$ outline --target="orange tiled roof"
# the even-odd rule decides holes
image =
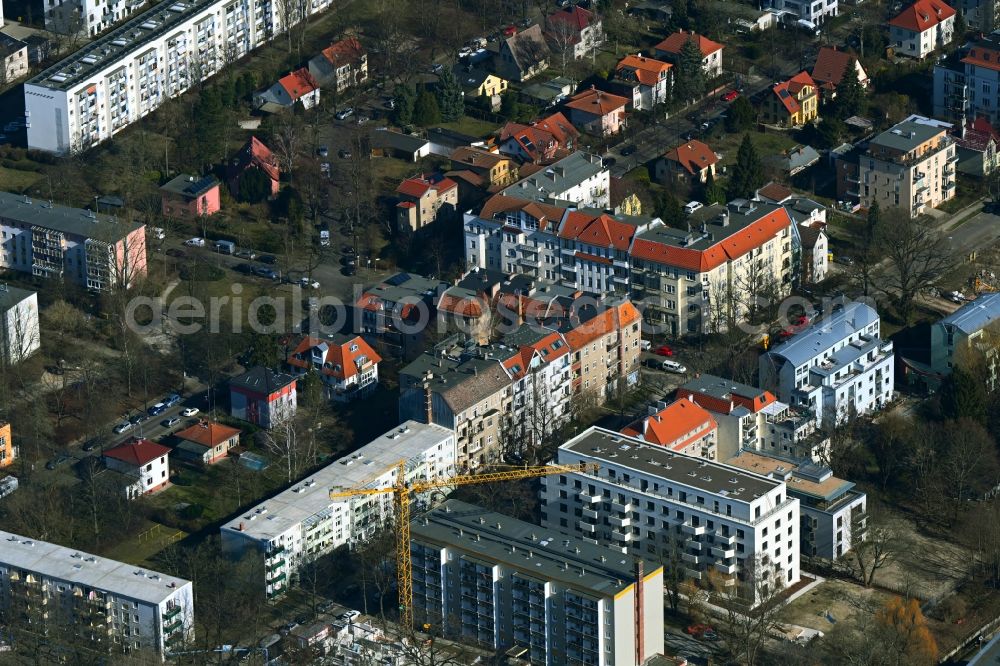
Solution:
[[[657,50],[679,55],[683,47],[686,42],[693,38],[697,39],[701,54],[705,57],[724,48],[724,46],[705,37],[696,33],[690,32],[686,32],[682,30],[674,33],[666,38],[654,47]]]
[[[364,50],[360,42],[355,38],[351,37],[335,43],[323,50],[322,53],[334,66],[341,66],[348,63],[359,61],[364,54]]]
[[[968,53],[960,62],[996,71],[1000,71],[1000,51],[979,46],[970,49]]]
[[[315,91],[319,86],[308,70],[304,68],[300,68],[280,79],[279,83],[293,101],[296,101],[302,97]]]
[[[103,456],[125,462],[137,467],[145,465],[169,453],[169,448],[146,439],[133,439],[120,445],[104,451]]]
[[[819,50],[812,73],[812,78],[817,82],[827,83],[835,87],[839,84],[851,62],[856,62],[857,58],[854,54],[839,50],[835,47],[824,46]]]
[[[655,414],[630,425],[622,430],[623,434],[639,437],[650,443],[667,446],[676,451],[683,450],[693,442],[699,440],[717,427],[716,421],[708,411],[690,400],[684,398],[677,400]]]
[[[479,216],[483,219],[494,219],[497,214],[510,211],[521,211],[538,221],[539,229],[544,230],[548,229],[550,225],[558,226],[567,210],[557,206],[498,194],[486,201],[480,211]]]
[[[672,64],[638,55],[628,55],[619,62],[616,68],[617,73],[623,70],[629,70],[634,72],[636,78],[642,85],[652,86],[658,83],[661,79],[661,73],[665,73],[672,68]]]
[[[256,166],[264,171],[273,180],[279,180],[279,170],[277,162],[269,148],[253,135],[244,147],[245,159],[246,163]]]
[[[404,180],[397,188],[397,193],[403,195],[419,199],[430,190],[436,190],[439,194],[458,186],[454,181],[448,178],[443,178],[437,181],[432,181],[424,175],[414,177]]]
[[[603,116],[624,108],[630,101],[626,98],[592,88],[575,95],[564,105],[569,108],[599,116]]]
[[[359,373],[357,362],[361,357],[365,357],[369,363],[377,364],[382,360],[376,351],[359,335],[341,344],[336,344],[326,341],[330,348],[327,355],[323,373],[341,380],[347,380]],[[356,345],[356,349],[352,352],[350,348]]]
[[[574,140],[580,136],[579,132],[568,120],[562,112],[556,112],[549,116],[538,120],[531,124],[534,127],[543,130],[551,134],[561,146],[565,148],[570,141]]]
[[[620,304],[611,307],[585,322],[566,332],[564,336],[571,349],[577,351],[593,341],[610,333],[615,330],[624,328],[640,320],[642,316],[631,301],[626,301]]]
[[[669,151],[664,155],[665,159],[678,163],[691,175],[696,175],[706,168],[718,162],[718,158],[708,145],[698,140],[691,140]]]
[[[786,81],[776,84],[772,88],[772,92],[789,114],[793,114],[798,113],[801,109],[801,104],[796,96],[807,86],[811,86],[815,89],[816,85],[807,72],[803,71]]]
[[[623,251],[627,251],[635,232],[635,227],[619,221],[607,214],[602,214],[594,217],[578,211],[571,211],[567,216],[557,235],[561,238],[577,240],[598,247],[612,248]]]
[[[955,15],[955,10],[940,0],[919,0],[906,8],[898,15],[889,21],[889,25],[895,27],[920,33],[934,27],[943,21]]]
[[[445,292],[441,297],[437,305],[438,310],[466,317],[477,318],[483,316],[483,310],[481,299],[477,297],[467,297],[459,296]]]
[[[241,434],[241,430],[215,422],[207,421],[203,421],[175,434],[178,438],[197,443],[207,447],[215,447]]]

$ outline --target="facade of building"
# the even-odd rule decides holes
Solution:
[[[866,494],[855,489],[855,484],[833,476],[831,468],[811,463],[803,464],[790,460],[747,452],[728,460],[727,464],[764,476],[785,481],[789,496],[799,499],[801,516],[800,537],[800,552],[802,556],[833,560],[845,556],[858,541],[864,540],[866,529]]]
[[[45,278],[59,278],[94,291],[109,291],[121,286],[129,286],[146,273],[146,246],[144,225],[120,221],[114,217],[46,202],[35,202],[27,197],[0,191],[0,267]]]
[[[395,190],[399,201],[396,206],[397,218],[397,228],[414,232],[435,221],[455,215],[457,210],[459,189],[457,183],[449,178],[422,174],[404,180]]]
[[[1000,126],[1000,32],[993,32],[964,45],[956,54],[935,65],[933,76],[933,105],[934,117],[950,121],[961,127],[967,122],[979,118],[985,118],[992,126]]]
[[[451,156],[452,169],[469,171],[482,179],[484,188],[501,187],[509,185],[518,179],[518,166],[514,161],[504,155],[473,147],[461,147],[454,150]]]
[[[224,459],[232,448],[239,446],[241,430],[212,421],[203,421],[174,434],[181,442],[175,449],[181,455],[207,465],[214,464]]]
[[[227,179],[231,192],[235,198],[239,198],[240,186],[240,181],[244,173],[252,169],[261,171],[265,174],[270,184],[270,192],[272,197],[278,194],[280,183],[280,170],[277,159],[266,145],[255,137],[251,137],[232,160],[227,169]]]
[[[17,456],[17,449],[13,443],[12,430],[9,422],[0,421],[0,469],[10,467],[14,462]]]
[[[161,211],[164,217],[184,219],[192,219],[217,213],[221,209],[220,194],[220,182],[212,175],[200,178],[186,174],[180,174],[160,187],[161,195]]]
[[[436,303],[439,295],[448,287],[447,283],[408,273],[398,273],[365,290],[355,303],[354,330],[375,346],[386,345],[395,349],[397,354],[405,358],[410,358],[422,350],[423,333],[431,326],[419,323],[422,317],[426,323],[434,321]]]
[[[3,75],[5,83],[10,83],[28,74],[29,68],[29,50],[27,44],[4,33],[0,33],[0,71]]]
[[[297,102],[305,109],[311,109],[318,105],[320,99],[321,91],[319,84],[306,68],[300,68],[281,78],[269,88],[254,95],[254,107],[264,112],[272,113],[292,108]]]
[[[494,71],[502,78],[510,81],[521,82],[526,81],[548,68],[550,53],[542,32],[541,28],[537,23],[522,30],[511,36],[502,38],[498,45],[498,51],[493,58]]]
[[[935,50],[949,45],[953,38],[955,14],[955,10],[940,0],[918,0],[888,22],[890,30],[890,42],[895,48],[895,54],[921,59],[925,57]]]
[[[965,122],[954,136],[957,157],[956,170],[960,173],[978,178],[983,178],[993,173],[1000,165],[1000,134],[985,117],[978,117],[974,120]]]
[[[547,665],[590,664],[597,666],[639,666],[663,650],[663,566],[651,559],[640,559],[638,565],[621,557],[621,553],[578,538],[549,533],[535,525],[456,500],[450,500],[411,523],[414,605],[416,621],[442,627],[446,634],[501,654],[513,649],[530,663]]]
[[[96,36],[116,23],[134,14],[144,4],[135,0],[118,0],[112,3],[103,4],[98,0],[51,0],[44,7],[44,17],[45,29],[54,33],[91,38]]]
[[[703,57],[703,68],[707,76],[711,78],[722,74],[722,53],[724,46],[696,33],[681,30],[669,36],[654,47],[655,55],[676,65],[684,44],[691,40],[696,40]]]
[[[229,381],[231,416],[268,429],[294,416],[297,406],[296,379],[290,375],[274,372],[260,365]]]
[[[340,402],[347,402],[369,395],[378,385],[378,365],[383,359],[361,336],[347,334],[335,334],[321,337],[305,336],[291,352],[286,361],[294,376],[300,376],[313,371],[318,372],[328,398]]]
[[[541,163],[553,160],[559,155],[573,153],[580,133],[560,111],[547,117],[535,121],[529,125],[514,123],[508,123],[501,129],[499,139],[499,152],[517,159],[522,162]]]
[[[334,43],[309,61],[308,68],[310,74],[319,85],[331,89],[338,94],[350,88],[365,84],[368,80],[368,68],[367,55],[361,43],[356,38],[352,37]]]
[[[631,554],[669,563],[678,553],[686,578],[705,582],[712,569],[726,585],[734,585],[764,561],[787,587],[800,581],[799,551],[800,501],[789,495],[785,482],[748,473],[735,467],[687,456],[609,430],[593,427],[558,448],[555,463],[561,465],[597,464],[597,470],[543,477],[541,513],[543,527],[559,530]]]
[[[95,650],[138,655],[149,652],[165,659],[169,650],[176,650],[194,639],[194,596],[191,582],[186,580],[46,542],[7,532],[0,532],[3,547],[0,551],[0,609],[26,618],[34,626],[71,629],[81,644]]]
[[[630,281],[633,297],[645,306],[644,317],[647,321],[664,325],[668,335],[675,336],[691,332],[724,329],[730,320],[739,321],[746,315],[748,305],[747,296],[766,291],[779,295],[788,293],[793,279],[791,218],[784,206],[737,200],[725,206],[714,205],[703,208],[690,215],[690,231],[660,225],[635,236],[630,253]]]
[[[13,287],[0,282],[0,364],[13,365],[21,362],[37,350],[40,346],[39,312],[36,292]]]
[[[697,140],[691,140],[670,150],[655,162],[654,175],[657,181],[665,184],[670,180],[679,180],[692,182],[705,183],[710,176],[714,177],[719,159],[713,150],[706,144]]]
[[[967,303],[951,314],[932,325],[930,343],[930,365],[933,372],[942,377],[949,375],[961,356],[970,352],[983,354],[985,362],[987,389],[992,392],[999,386],[998,375],[1000,368],[1000,302],[1000,293],[986,293]]]
[[[817,85],[806,71],[803,71],[788,80],[775,84],[771,89],[771,94],[766,97],[762,115],[764,122],[777,124],[786,127],[798,127],[814,121],[818,118],[819,102],[819,90]]]
[[[168,455],[171,449],[146,439],[134,439],[103,452],[103,459],[107,468],[118,472],[133,481],[124,489],[128,498],[133,499],[143,495],[151,494],[163,489],[169,484],[170,471]]]
[[[880,339],[880,318],[874,309],[862,303],[852,302],[813,323],[808,329],[773,347],[758,359],[761,385],[792,406],[801,406],[813,413],[820,424],[830,426],[842,424],[855,414],[864,414],[879,410],[893,400],[894,364],[893,343]]]
[[[391,524],[394,508],[393,494],[363,495],[332,499],[329,493],[360,488],[388,488],[396,483],[400,460],[405,462],[406,482],[438,480],[452,476],[456,472],[455,434],[447,428],[407,421],[347,456],[339,459],[221,526],[223,551],[236,554],[251,550],[263,553],[267,596],[273,598],[284,594],[295,579],[301,566],[342,546],[356,546]],[[428,496],[416,496],[415,502],[429,502]]]
[[[867,151],[858,157],[858,183],[852,183],[848,175],[848,186],[855,185],[862,206],[867,208],[877,201],[881,208],[897,207],[902,209],[913,218],[953,198],[956,191],[956,163],[958,159],[954,142],[946,128],[917,120],[904,121],[878,135],[869,142]]]
[[[638,382],[639,372],[641,329],[641,314],[630,301],[623,301],[610,306],[574,327],[563,328],[563,333],[572,353],[571,365],[572,395],[587,394],[593,396],[595,404],[601,404],[623,386],[631,386]]]
[[[311,15],[328,9],[333,0],[314,0],[291,12],[280,12],[277,3],[260,0],[195,0],[188,2],[162,3],[136,16],[25,82],[24,91],[29,148],[62,154],[84,150],[114,135],[125,127],[152,112],[170,98],[175,97]]]
[[[554,53],[561,54],[565,51],[575,60],[594,55],[605,39],[602,22],[596,14],[578,5],[571,5],[557,11],[546,18],[546,27],[545,32]]]
[[[828,18],[837,16],[839,12],[839,5],[838,0],[771,0],[771,7],[781,14],[782,18],[787,22],[790,17],[795,19],[789,22],[805,21],[813,26],[820,26]]]
[[[626,106],[630,103],[630,99],[599,90],[593,87],[570,98],[565,104],[568,111],[570,121],[581,130],[600,137],[606,137],[619,133],[624,127],[626,123]]]
[[[668,100],[672,84],[672,64],[639,55],[628,55],[619,62],[616,67],[615,78],[627,84],[637,84],[633,89],[631,104],[633,109],[648,110]]]
[[[622,433],[685,455],[713,460],[717,458],[718,425],[711,414],[689,398],[681,398],[661,409],[651,407],[649,415],[622,429]]]

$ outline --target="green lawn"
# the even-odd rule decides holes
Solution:
[[[764,160],[771,156],[781,154],[799,144],[789,133],[775,132],[762,133],[758,132],[750,132],[749,134],[759,156]],[[730,134],[724,132],[720,135],[714,135],[705,141],[716,152],[722,154],[721,164],[725,166],[735,164],[739,146],[743,139],[743,133]]]
[[[130,563],[139,566],[155,566],[154,561],[156,555],[169,545],[186,537],[187,533],[161,524],[149,521],[143,521],[143,525],[132,535],[119,542],[110,548],[103,550],[101,554],[109,558]]]
[[[4,167],[0,167],[0,188],[7,191],[18,192],[24,191],[34,185],[45,176],[36,172],[17,170]]]
[[[496,130],[496,124],[480,120],[464,115],[461,118],[455,121],[442,124],[439,126],[450,130],[479,138],[484,137]]]

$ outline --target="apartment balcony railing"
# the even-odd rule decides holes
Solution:
[[[728,559],[734,557],[736,552],[734,548],[719,547],[715,546],[717,547],[712,547],[710,552],[716,557],[724,559]]]
[[[691,535],[698,536],[702,535],[706,533],[706,527],[702,525],[695,526],[689,523],[685,523],[680,526],[681,531],[686,534]]]
[[[612,501],[610,504],[612,510],[623,513],[629,513],[634,510],[634,506],[631,502],[627,503],[623,503],[616,501]]]
[[[631,526],[632,522],[630,517],[621,517],[613,516],[608,518],[609,522],[612,526],[622,528]]]
[[[183,607],[179,606],[172,606],[165,611],[162,616],[165,622],[181,613]]]
[[[580,531],[591,534],[596,533],[597,529],[597,525],[582,521],[577,521],[577,526]]]

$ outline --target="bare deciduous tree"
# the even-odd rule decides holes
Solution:
[[[867,587],[872,586],[876,574],[895,560],[905,547],[903,535],[898,524],[883,512],[870,507],[866,513],[853,512],[849,532],[849,538],[852,548],[851,552],[856,574],[861,582]]]
[[[709,575],[713,603],[723,608],[725,612],[722,623],[728,647],[740,662],[752,666],[758,664],[765,643],[770,633],[777,629],[778,615],[783,605],[782,591],[786,585],[780,568],[767,560],[765,556],[757,555],[745,560],[743,579],[728,578],[724,580],[714,570]]]
[[[915,297],[920,290],[937,286],[944,275],[954,266],[955,258],[948,240],[939,236],[935,228],[920,218],[911,218],[902,210],[891,208],[882,213],[884,218],[877,230],[875,241],[889,264],[880,272],[873,287],[891,299],[900,317],[907,325],[912,321]]]

